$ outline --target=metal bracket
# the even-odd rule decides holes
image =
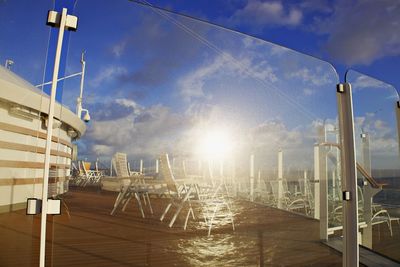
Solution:
[[[343,191],[342,193],[344,194],[342,196],[344,201],[350,201],[351,199],[351,195],[349,191]]]
[[[47,22],[45,23],[49,26],[54,27],[60,27],[61,17],[61,12],[53,11],[49,10],[51,11],[48,11]],[[75,16],[71,15],[67,15],[66,18],[65,29],[71,31],[75,31],[77,30],[78,22],[78,18]]]
[[[345,93],[345,88],[343,84],[337,84],[337,92],[340,93]]]
[[[27,201],[26,215],[36,215],[41,213],[42,204],[42,200],[41,199],[33,198],[28,198]]]
[[[42,201],[41,199],[33,198],[28,198],[27,201],[26,215],[36,215],[41,213],[42,209]],[[48,199],[47,201],[48,209],[47,214],[52,215],[60,215],[61,213],[61,200],[59,199]]]

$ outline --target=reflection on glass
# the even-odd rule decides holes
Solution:
[[[389,256],[398,260],[398,247],[387,248],[399,240],[399,195],[399,188],[397,178],[399,174],[399,150],[396,115],[397,103],[399,99],[396,89],[390,85],[350,69],[346,75],[346,81],[352,84],[355,128],[355,134],[359,190],[358,191],[360,221],[365,222],[362,238],[363,245]]]
[[[43,165],[44,143],[41,110],[42,97],[41,90],[32,86],[42,82],[49,34],[49,29],[43,25],[47,10],[51,5],[50,1],[43,1],[39,7],[34,2],[21,0],[17,4],[13,1],[0,1],[0,8],[1,25],[0,30],[1,39],[0,44],[1,57],[0,68],[0,237],[0,266],[36,266],[39,259],[39,243],[38,239],[40,219],[39,215],[26,215],[27,198],[37,198],[41,196],[43,177]],[[29,11],[20,16],[22,7]]]
[[[54,144],[52,159],[54,163],[52,196],[63,199],[62,215],[50,218],[48,233],[52,245],[47,247],[47,261],[50,266],[68,265],[73,266],[95,263],[102,265],[170,265],[189,266],[274,264],[323,265],[323,260],[340,264],[341,258],[319,243],[319,221],[314,219],[329,214],[329,227],[340,227],[340,220],[332,215],[337,207],[340,179],[336,100],[337,74],[330,64],[273,44],[208,24],[123,1],[111,4],[102,2],[102,8],[93,9],[89,2],[79,2],[75,11],[80,20],[78,31],[70,36],[66,76],[81,70],[81,53],[85,50],[86,70],[82,106],[90,111],[91,121],[85,126],[72,112],[77,109],[77,98],[80,94],[80,77],[65,80],[61,107],[55,114],[62,124],[54,133],[67,142],[75,139],[78,153],[76,160],[71,155],[73,146],[68,142]],[[329,210],[322,210],[320,206],[320,184],[323,180],[328,182]]]

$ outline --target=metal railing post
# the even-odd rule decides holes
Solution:
[[[354,267],[359,266],[358,226],[358,207],[357,184],[356,160],[353,113],[351,84],[347,83],[337,85],[337,97],[340,132],[341,158],[342,185],[343,207],[343,267]]]

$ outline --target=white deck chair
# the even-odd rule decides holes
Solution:
[[[227,217],[227,214],[234,230],[233,216],[227,203],[227,202],[220,198],[221,194],[221,186],[215,186],[210,192],[208,184],[206,189],[201,187],[205,182],[196,183],[193,179],[184,179],[178,180],[174,178],[168,156],[169,155],[165,154],[160,157],[160,169],[166,183],[171,194],[171,199],[160,219],[162,221],[172,206],[176,206],[176,210],[168,226],[172,227],[175,221],[184,207],[187,206],[188,210],[185,218],[184,229],[186,229],[190,214],[194,220],[195,218],[194,212],[192,206],[192,202],[195,201],[201,205],[205,222],[208,227],[208,235],[212,234],[211,233],[212,226],[216,224],[215,220],[219,217]],[[220,212],[225,206],[230,211],[221,216]]]
[[[139,175],[130,176],[128,171],[127,160],[126,154],[122,153],[116,153],[113,158],[112,162],[113,166],[118,178],[121,179],[121,189],[115,201],[114,206],[111,212],[111,215],[114,215],[119,206],[122,205],[122,211],[126,211],[125,210],[130,200],[134,197],[138,203],[139,209],[143,218],[145,218],[145,214],[141,200],[141,197],[143,197],[145,204],[149,206],[150,213],[153,214],[153,212],[148,192],[149,192],[148,188],[142,181],[143,177]]]
[[[81,185],[82,186],[84,187],[89,184],[98,184],[101,178],[101,173],[96,170],[92,170],[87,168],[87,162],[81,161],[81,165],[83,172],[85,176],[86,177]]]
[[[72,174],[70,180],[71,183],[78,186],[83,178],[83,174],[79,165],[81,163],[77,162],[78,166],[73,162],[71,163],[72,167]]]
[[[162,154],[159,159],[159,164],[160,172],[167,186],[168,191],[170,196],[170,203],[166,207],[163,213],[160,218],[160,221],[163,221],[166,215],[172,206],[176,207],[176,211],[173,216],[169,224],[169,227],[172,227],[177,218],[186,204],[188,206],[188,210],[185,221],[184,226],[186,230],[188,221],[190,214],[194,220],[195,218],[194,212],[190,202],[193,197],[192,193],[194,192],[195,188],[194,186],[188,185],[182,180],[178,180],[174,178],[169,160],[168,154]]]
[[[284,180],[282,182],[282,197],[281,202],[283,206],[283,208],[290,211],[303,209],[306,213],[308,212],[308,208],[309,206],[308,201],[301,196],[297,195],[297,196],[293,195],[287,190],[287,186],[284,185],[288,183]],[[270,183],[273,194],[274,199],[274,203],[279,203],[279,198],[278,191],[279,181],[277,180],[271,180]],[[286,191],[285,189],[286,186]]]
[[[227,221],[232,224],[232,229],[235,230],[235,226],[233,216],[229,202],[229,198],[230,196],[228,187],[226,183],[228,177],[214,177],[212,169],[209,161],[208,164],[207,169],[209,172],[208,176],[210,177],[212,188],[209,186],[202,190],[199,190],[207,193],[209,197],[203,197],[202,205],[203,209],[203,214],[205,214],[205,220],[207,224],[208,228],[208,236],[210,236],[213,225],[216,225],[218,222]]]

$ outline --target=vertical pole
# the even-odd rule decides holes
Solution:
[[[43,191],[42,189],[42,205],[41,222],[40,245],[40,254],[39,267],[45,267],[45,256],[46,234],[47,213],[48,185],[49,174],[50,160],[50,153],[52,142],[53,121],[55,100],[60,60],[64,31],[66,23],[67,13],[67,9],[63,8],[61,16],[59,31],[56,50],[53,73],[51,89],[50,103],[49,107],[47,131],[46,144],[44,166]]]
[[[320,216],[320,188],[319,184],[320,180],[320,154],[319,150],[320,150],[319,144],[315,144],[314,147],[314,179],[313,183],[314,193],[314,218],[319,220]]]
[[[81,118],[82,112],[82,107],[83,89],[84,82],[85,70],[85,65],[84,56],[84,52],[82,52],[81,58],[82,70],[81,74],[80,89],[80,95],[77,100],[77,104],[76,111],[78,117]]]
[[[332,182],[331,180],[332,186],[332,198],[334,201],[336,194],[336,180],[337,170],[332,170]],[[329,195],[329,192],[328,193]]]
[[[307,186],[308,188],[307,178],[308,180],[307,175],[307,170],[304,170],[304,187],[303,185],[304,189],[303,188],[304,192],[303,192],[305,197],[307,198],[310,197],[306,194],[308,194]]]
[[[319,172],[320,172],[319,177],[319,194],[320,198],[319,202],[320,208],[319,216],[320,220],[320,239],[326,241],[328,240],[328,196],[327,161],[327,147],[319,147],[319,161],[320,165]]]
[[[254,201],[254,154],[251,154],[250,157],[250,201]]]
[[[352,96],[351,84],[347,83],[337,85],[337,97],[339,116],[339,121],[341,153],[341,162],[343,202],[343,267],[355,267],[359,266],[358,226],[358,214],[357,179],[354,130]]]
[[[159,172],[159,161],[160,160],[156,159],[156,163],[155,172],[157,175]]]
[[[281,209],[283,208],[283,201],[282,203],[283,197],[283,152],[284,151],[280,150],[278,152],[278,208]]]
[[[363,213],[365,222],[367,223],[367,227],[364,228],[362,234],[362,245],[372,249],[372,232],[373,228],[371,218],[372,220],[372,198],[375,193],[373,189],[368,182],[365,181],[363,187],[364,201]],[[369,141],[370,141],[368,133],[362,133],[361,135],[362,153],[363,167],[368,174],[371,175],[371,159]]]
[[[240,187],[239,189],[240,183],[237,181],[236,176],[236,161],[234,157],[232,159],[232,178],[233,182],[234,194],[236,196],[238,196],[238,194]]]
[[[400,101],[397,101],[396,103],[396,107],[395,108],[396,112],[397,128],[398,140],[399,152],[400,154]]]
[[[112,176],[112,171],[113,167],[112,166],[113,158],[111,158],[110,163],[110,176]]]
[[[140,159],[140,162],[139,171],[142,175],[143,173],[143,159]]]

